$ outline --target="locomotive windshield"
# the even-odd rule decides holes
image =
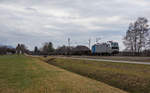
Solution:
[[[119,49],[118,43],[112,43],[112,49]]]

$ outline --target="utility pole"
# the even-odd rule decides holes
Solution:
[[[70,55],[70,38],[68,38],[68,55]]]
[[[89,49],[91,49],[91,39],[89,39]]]
[[[68,45],[70,49],[70,38],[68,38]]]

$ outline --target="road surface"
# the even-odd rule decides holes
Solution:
[[[109,60],[103,59],[99,59],[85,58],[81,58],[67,57],[60,57],[63,58],[68,58],[75,59],[86,60],[99,61],[109,62],[120,63],[124,63],[137,64],[150,65],[150,62],[140,62],[132,61],[128,61],[118,60],[120,61],[116,60]]]

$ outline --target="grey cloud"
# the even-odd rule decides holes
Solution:
[[[41,46],[41,43],[48,41],[53,41],[56,47],[60,45],[67,44],[67,38],[71,36],[72,44],[76,45],[77,43],[87,45],[87,40],[91,37],[94,43],[96,37],[103,37],[103,40],[115,40],[119,42],[121,46],[121,49],[123,49],[122,39],[127,29],[129,23],[137,19],[137,17],[142,16],[150,18],[149,11],[150,13],[150,5],[149,1],[145,0],[138,0],[140,1],[134,0],[0,0],[0,34],[0,43],[9,43],[15,46],[17,43],[21,42],[27,44],[31,50],[36,45]]]

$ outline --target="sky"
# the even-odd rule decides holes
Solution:
[[[33,50],[35,46],[41,47],[45,42],[53,42],[55,49],[59,46],[65,45],[69,44],[67,42],[68,38],[70,38],[72,46],[80,45],[84,45],[88,46],[88,40],[91,39],[91,45],[95,43],[96,38],[101,38],[99,42],[104,42],[112,40],[118,42],[121,50],[125,48],[122,42],[127,30],[130,23],[135,21],[139,17],[146,17],[150,21],[150,0],[0,0],[0,44],[5,45],[11,45],[15,47],[18,43],[22,43],[26,45],[29,49]]]

